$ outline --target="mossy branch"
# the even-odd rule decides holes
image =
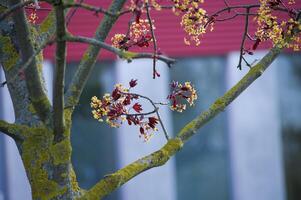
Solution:
[[[29,96],[38,115],[43,121],[47,121],[50,113],[51,108],[50,103],[44,91],[40,75],[38,69],[37,60],[33,59],[30,65],[25,69],[26,84],[29,92]],[[13,12],[13,20],[15,24],[16,30],[16,35],[17,41],[20,47],[21,55],[22,62],[26,62],[34,53],[34,49],[32,43],[32,38],[31,34],[29,30],[29,26],[26,19],[25,12],[23,7]],[[21,0],[13,0],[9,2],[11,7],[12,7],[21,3]]]
[[[64,126],[64,86],[65,80],[66,58],[66,42],[63,38],[65,37],[66,33],[66,28],[64,10],[63,1],[61,0],[54,7],[55,14],[56,18],[56,37],[57,41],[56,52],[55,62],[56,62],[55,68],[55,72],[53,92],[53,117],[54,129],[55,139],[54,137],[55,142],[59,142],[59,141],[63,140]]]
[[[86,192],[80,199],[86,200],[95,199],[100,199],[107,195],[137,175],[149,169],[160,166],[166,163],[169,159],[173,155],[182,148],[183,144],[192,136],[197,133],[198,128],[199,129],[221,112],[258,78],[259,78],[280,53],[282,49],[277,46],[273,48],[253,67],[250,70],[238,83],[212,104],[208,110],[202,113],[184,127],[177,135],[174,139],[170,139],[166,144],[166,145],[159,150],[136,161],[99,181],[96,185]]]
[[[17,126],[19,125],[9,123],[3,120],[0,120],[0,132],[1,132],[10,137],[16,140],[19,139],[21,139],[20,135],[17,134],[16,130],[16,126]]]
[[[47,16],[44,20],[40,25],[38,25],[39,34],[41,41],[40,43],[43,44],[47,43],[47,41],[52,41],[53,39],[52,37],[54,36],[56,29],[55,13],[53,9]],[[69,3],[73,3],[73,0],[66,0],[63,2]],[[64,10],[65,14],[68,13],[69,9],[66,9]]]
[[[78,102],[83,89],[84,88],[92,70],[96,62],[101,46],[91,45],[85,52],[76,72],[67,91],[65,96],[66,104],[71,106],[75,106]],[[116,16],[112,17],[112,16],[105,15],[102,21],[98,27],[95,34],[95,40],[103,42],[108,35],[112,27],[115,23],[118,17]],[[127,0],[113,0],[108,11],[108,12],[113,13],[118,13],[122,8],[126,1]]]
[[[176,138],[177,139],[172,139],[167,142],[164,147],[157,151],[149,155],[137,160],[124,168],[112,174],[108,175],[89,190],[79,199],[84,200],[101,199],[113,191],[118,188],[131,179],[141,173],[147,170],[152,168],[161,166],[165,164],[169,159],[173,155],[177,152],[182,148],[183,144],[181,140]]]

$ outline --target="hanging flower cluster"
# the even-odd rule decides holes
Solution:
[[[111,38],[112,44],[115,47],[121,49],[127,50],[131,47],[135,46],[144,47],[149,47],[150,43],[153,39],[151,33],[151,25],[152,23],[152,29],[155,30],[154,21],[153,19],[150,24],[149,19],[143,19],[141,18],[142,14],[146,12],[145,8],[148,6],[150,10],[150,8],[154,8],[157,10],[161,10],[161,5],[156,2],[156,0],[151,0],[150,2],[147,0],[131,0],[130,3],[129,10],[131,10],[133,14],[134,18],[134,22],[130,23],[129,29],[127,34],[119,34],[121,33],[116,34]]]
[[[185,82],[184,85],[181,84],[177,82],[173,81],[170,85],[171,89],[171,94],[167,97],[171,102],[170,109],[179,112],[183,112],[186,108],[186,103],[187,103],[191,106],[195,105],[194,104],[194,102],[197,98],[197,94],[195,89],[190,82]]]
[[[152,41],[152,38],[150,30],[150,24],[148,20],[149,19],[140,19],[139,17],[139,19],[132,23],[129,30],[128,37],[124,34],[116,34],[112,37],[111,42],[112,40],[112,45],[117,48],[127,50],[132,46],[147,47],[149,46],[151,41]],[[152,29],[155,29],[154,25]]]
[[[31,10],[30,11],[28,17],[28,22],[32,24],[36,24],[36,23],[38,19],[37,10],[39,7],[38,3],[37,5],[34,3],[30,3],[32,4],[29,4],[27,8]]]
[[[258,15],[255,19],[257,20],[258,26],[257,30],[255,34],[257,39],[253,47],[254,51],[260,42],[269,40],[275,45],[277,44],[279,47],[292,48],[295,50],[300,50],[301,41],[300,40],[300,34],[296,35],[297,34],[293,35],[294,30],[299,29],[299,31],[301,27],[299,22],[295,20],[296,15],[293,10],[289,10],[287,18],[289,19],[282,20],[277,17],[274,13],[278,6],[285,6],[283,2],[279,0],[260,0],[261,5],[258,11]],[[291,37],[291,42],[289,42],[285,39],[288,37]],[[289,1],[288,4],[294,4],[294,1]]]
[[[137,84],[137,80],[131,80],[129,83],[129,89],[120,84],[116,84],[114,89],[111,94],[108,93],[104,95],[102,99],[99,99],[95,96],[91,98],[91,105],[93,117],[100,122],[104,121],[112,127],[119,128],[123,122],[127,121],[128,125],[134,125],[139,127],[140,136],[147,142],[152,136],[154,131],[158,131],[156,125],[158,124],[158,120],[155,116],[147,117],[142,113],[143,110],[142,105],[137,102],[141,96],[135,94],[129,93],[130,89],[135,87]]]
[[[131,88],[134,88],[137,84],[137,80],[132,79],[129,83],[129,87],[127,88],[120,84],[116,84],[111,94],[107,93],[100,99],[96,96],[92,96],[90,106],[91,104],[93,118],[94,118],[100,122],[104,122],[104,121],[112,127],[119,128],[123,123],[123,122],[127,121],[128,125],[133,125],[139,127],[139,137],[140,137],[147,141],[153,136],[154,132],[158,130],[157,126],[159,121],[158,109],[153,101],[148,98],[134,93],[130,93]],[[195,89],[190,82],[185,82],[183,85],[177,82],[173,82],[169,85],[171,86],[171,94],[166,98],[170,100],[170,109],[176,111],[181,112],[186,109],[186,103],[192,106],[197,98],[196,90]],[[142,98],[147,100],[154,106],[154,110],[150,112],[143,113],[142,105],[138,101]],[[157,116],[149,116],[149,115],[157,114]],[[167,104],[160,104],[163,105],[169,105]]]
[[[185,13],[182,16],[181,25],[186,33],[189,35],[188,40],[185,36],[184,40],[184,44],[190,45],[190,41],[194,41],[197,46],[200,44],[200,36],[201,36],[206,32],[206,28],[210,23],[211,27],[211,30],[213,30],[214,18],[210,19],[207,15],[205,10],[200,7],[200,4],[204,3],[204,0],[173,0],[174,5],[174,9],[173,9],[175,14],[178,15],[181,13]]]

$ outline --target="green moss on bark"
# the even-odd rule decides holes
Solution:
[[[51,156],[53,157],[53,161],[55,165],[64,164],[69,162],[70,160],[72,150],[71,147],[70,140],[68,139],[66,139],[50,147]]]
[[[0,53],[2,54],[1,57],[1,61],[5,70],[8,71],[14,66],[18,63],[19,59],[19,55],[12,43],[10,37],[6,36],[0,36]]]
[[[66,139],[57,144],[53,144],[53,131],[44,127],[34,127],[32,128],[28,128],[22,132],[24,140],[21,146],[21,155],[31,186],[32,191],[33,199],[37,199],[46,200],[56,198],[68,191],[68,185],[61,186],[58,182],[60,181],[54,179],[59,175],[56,175],[55,175],[53,170],[55,166],[62,164],[70,164],[71,160],[71,147],[70,140]],[[67,178],[69,177],[69,172],[67,171],[60,174],[59,176]]]

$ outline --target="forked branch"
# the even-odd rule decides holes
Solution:
[[[38,67],[36,59],[33,59],[25,71],[26,82],[29,93],[30,98],[36,111],[38,115],[42,121],[49,121],[49,117],[51,108],[50,103],[44,90],[42,84],[40,74],[38,70]],[[16,10],[13,14],[13,20],[15,24],[16,30],[16,35],[17,41],[20,47],[21,55],[22,62],[24,63],[29,60],[32,55],[34,55],[34,51],[32,43],[33,42],[29,39],[33,37],[32,36],[29,30],[29,27],[26,18],[25,10],[22,6],[21,8]],[[10,3],[10,8],[21,3],[21,0],[11,0]]]

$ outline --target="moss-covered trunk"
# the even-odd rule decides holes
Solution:
[[[44,127],[36,127],[23,130],[21,131],[24,138],[21,142],[17,142],[18,148],[24,164],[29,182],[30,182],[32,193],[32,197],[34,200],[63,199],[74,199],[80,195],[80,191],[76,181],[75,173],[74,173],[71,162],[71,150],[70,138],[68,137],[58,143],[54,143],[52,130],[50,130]]]

